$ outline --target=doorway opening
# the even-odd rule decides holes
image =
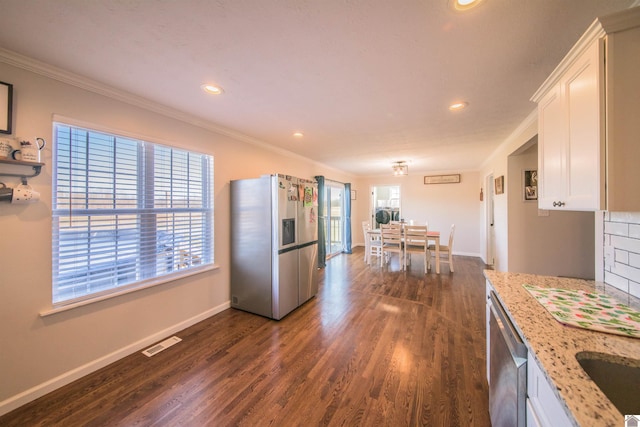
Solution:
[[[380,224],[386,224],[392,221],[400,221],[401,217],[400,212],[400,185],[381,185],[381,186],[372,186],[372,192],[370,221],[373,228],[380,228]]]
[[[495,266],[495,233],[494,200],[494,175],[492,173],[486,177],[486,240],[487,244],[486,253],[486,265]]]

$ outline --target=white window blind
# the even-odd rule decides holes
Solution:
[[[213,206],[212,195],[213,157],[206,155],[60,123],[54,123],[53,234],[53,304],[62,305],[142,286],[163,277],[170,279],[183,274],[189,270],[213,263]]]

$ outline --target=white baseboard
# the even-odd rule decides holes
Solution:
[[[78,367],[0,402],[0,416],[5,414],[48,393],[57,389],[106,366],[131,354],[141,350],[165,338],[227,309],[230,308],[230,301],[227,302],[206,311],[195,316],[149,336],[81,366]]]
[[[481,255],[480,253],[464,252],[460,252],[454,251],[453,254],[455,256],[461,256],[476,257],[482,259]]]
[[[483,262],[485,261],[482,257],[480,253],[470,252],[461,252],[455,251],[454,250],[453,255],[475,257],[480,258]],[[363,247],[365,243],[357,243],[352,245],[353,248],[358,247]]]

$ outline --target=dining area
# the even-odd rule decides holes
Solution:
[[[421,257],[425,275],[432,270],[432,263],[436,274],[440,274],[442,262],[448,264],[450,273],[454,273],[454,268],[452,252],[455,228],[455,224],[451,225],[448,238],[446,244],[442,244],[440,231],[430,230],[427,223],[420,225],[415,224],[411,221],[390,221],[384,224],[378,224],[379,228],[373,228],[370,222],[364,220],[362,224],[365,245],[364,258],[365,264],[371,266],[377,264],[382,268],[389,265],[392,257],[397,257],[402,271],[410,269],[413,256]]]

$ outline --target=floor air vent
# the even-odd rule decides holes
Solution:
[[[153,356],[158,353],[182,341],[179,337],[173,336],[141,352],[145,355],[149,357]]]

